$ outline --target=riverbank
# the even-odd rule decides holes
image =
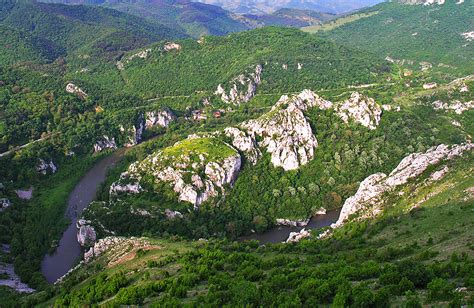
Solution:
[[[336,222],[338,218],[340,213],[340,209],[335,209],[337,210],[332,210],[323,215],[316,215],[310,219],[308,223],[304,227],[290,226],[278,226],[263,233],[259,234],[256,233],[251,235],[245,236],[240,238],[239,241],[254,240],[258,240],[261,244],[272,243],[278,243],[285,242],[288,238],[292,232],[299,232],[303,228],[306,230],[313,230],[322,228],[327,227]]]
[[[97,163],[86,173],[75,187],[69,196],[67,204],[66,215],[70,222],[69,226],[62,235],[58,245],[54,253],[45,256],[41,264],[41,271],[43,275],[49,283],[53,283],[65,274],[78,262],[82,252],[82,249],[77,241],[77,230],[76,226],[77,220],[80,216],[83,210],[95,199],[99,186],[105,181],[108,169],[113,167],[123,156],[126,150],[118,150],[107,157],[102,159]]]

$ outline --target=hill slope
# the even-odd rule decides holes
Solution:
[[[454,1],[447,1],[440,5],[405,5],[394,2],[381,4],[367,10],[357,13],[365,18],[356,18],[346,17],[347,22],[340,22],[340,26],[323,33],[335,41],[348,46],[363,48],[375,53],[384,58],[388,57],[406,64],[412,62],[415,66],[419,66],[419,62],[430,62],[434,67],[439,66],[443,67],[450,66],[463,74],[472,73],[472,65],[474,57],[473,43],[463,34],[473,31],[474,23],[472,17],[474,13],[474,2],[466,1],[458,4]],[[337,20],[330,23],[338,24]]]
[[[8,1],[2,0],[0,11],[0,25],[22,32],[30,37],[29,41],[36,44],[29,44],[30,49],[38,49],[39,54],[47,46],[47,58],[52,59],[59,55],[65,56],[69,53],[88,48],[99,54],[105,55],[109,58],[128,50],[168,37],[185,37],[183,33],[171,29],[159,24],[145,21],[140,18],[108,9],[82,6],[70,6],[58,4],[48,4],[31,1]],[[20,41],[19,46],[25,44]]]

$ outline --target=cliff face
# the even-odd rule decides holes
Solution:
[[[384,193],[389,192],[415,178],[423,174],[428,167],[438,164],[446,160],[450,160],[461,155],[466,152],[471,151],[474,147],[472,143],[467,144],[457,145],[450,147],[444,144],[431,148],[426,153],[417,153],[411,154],[404,158],[399,164],[388,176],[383,173],[373,174],[362,181],[356,194],[346,200],[344,204],[338,220],[332,227],[340,227],[349,217],[349,216],[360,211],[371,211],[376,213],[379,210],[375,207],[383,203],[382,197]],[[441,170],[436,172],[431,176],[431,180],[438,180],[447,172],[446,167]]]

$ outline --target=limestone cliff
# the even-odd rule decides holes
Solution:
[[[474,144],[468,143],[466,144],[450,146],[442,144],[436,147],[431,148],[424,153],[417,153],[411,154],[404,158],[399,164],[388,176],[383,173],[377,173],[370,176],[361,182],[358,190],[355,195],[347,199],[344,204],[338,220],[332,227],[339,227],[348,219],[350,215],[362,210],[377,212],[376,206],[380,206],[383,202],[382,198],[384,194],[393,190],[399,186],[405,184],[411,179],[418,177],[429,167],[454,158],[460,156],[465,152],[470,151],[474,148]],[[440,179],[439,173],[432,176],[430,180]]]

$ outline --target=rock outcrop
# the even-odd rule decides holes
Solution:
[[[274,166],[281,167],[286,170],[294,170],[308,163],[314,156],[314,151],[318,144],[310,125],[303,113],[307,108],[318,106],[326,108],[329,103],[310,91],[306,90],[300,94],[292,97],[283,96],[271,110],[270,112],[257,119],[245,122],[240,126],[255,139],[257,135],[263,140],[258,143],[259,147],[266,148],[267,152],[271,154],[271,161]]]
[[[244,154],[246,158],[251,164],[255,165],[258,161],[261,156],[261,152],[257,144],[256,140],[245,132],[237,128],[232,127],[228,127],[224,129],[224,134],[232,140],[232,145],[238,150]]]
[[[290,233],[288,238],[286,241],[286,243],[294,243],[298,242],[303,239],[311,236],[311,234],[309,230],[302,229],[300,232],[292,232]]]
[[[165,110],[158,111],[154,111],[146,112],[145,117],[146,121],[146,125],[145,125],[147,129],[158,126],[163,127],[167,127],[169,126],[171,122],[175,121],[176,118],[174,114],[169,109],[165,109]]]
[[[81,219],[76,223],[78,230],[77,235],[77,239],[79,244],[84,247],[88,247],[94,244],[97,238],[96,232],[94,228],[90,225],[90,221],[83,220]]]
[[[466,41],[470,41],[469,42],[474,40],[474,31],[470,31],[470,32],[461,33],[461,35]]]
[[[382,111],[381,107],[376,103],[374,99],[368,97],[361,94],[357,92],[354,92],[349,99],[340,104],[336,106],[337,113],[343,121],[347,124],[350,119],[372,130],[377,128],[379,124],[381,119]]]
[[[115,138],[109,138],[108,136],[104,135],[102,139],[97,141],[95,145],[94,146],[94,152],[97,153],[101,152],[107,149],[117,149],[117,144],[116,146]]]
[[[126,67],[124,66],[133,60],[133,59],[137,58],[146,59],[151,52],[153,50],[149,49],[145,49],[134,54],[117,62],[116,65],[119,70],[122,70]]]
[[[136,193],[138,185],[143,178],[152,178],[155,183],[164,182],[170,184],[178,195],[180,201],[189,202],[197,207],[207,200],[224,192],[226,185],[232,185],[236,179],[241,167],[241,156],[233,147],[213,137],[191,136],[187,139],[177,143],[173,146],[157,152],[151,155],[144,160],[131,165],[126,173],[122,174],[121,179],[112,185],[111,191],[115,192],[118,188],[123,193],[129,187],[133,188],[126,192]]]
[[[49,160],[49,162],[43,159],[39,159],[39,162],[36,168],[37,171],[42,174],[45,175],[49,173],[53,174],[56,173],[57,169],[57,167],[52,160]]]
[[[440,163],[445,160],[450,160],[461,155],[465,152],[470,151],[474,148],[474,144],[468,142],[467,144],[455,145],[451,147],[443,144],[436,147],[431,148],[424,153],[417,153],[411,154],[404,158],[399,164],[388,176],[383,173],[377,173],[368,177],[362,181],[356,194],[346,200],[341,211],[338,221],[332,225],[333,228],[341,226],[352,214],[364,209],[369,210],[374,210],[374,207],[383,203],[382,199],[384,194],[393,190],[397,187],[406,183],[410,180],[419,176],[429,167]]]
[[[261,82],[261,77],[263,69],[262,65],[258,64],[255,68],[254,72],[248,75],[242,74],[232,80],[229,84],[229,88],[228,92],[220,83],[218,86],[215,95],[219,96],[221,100],[227,103],[232,104],[238,105],[250,101],[250,99],[254,97],[256,93],[257,87]]]
[[[310,220],[311,219],[302,220],[298,220],[280,219],[276,219],[276,225],[283,226],[298,227],[302,227],[307,226]]]
[[[136,145],[140,143],[142,139],[143,134],[145,130],[145,117],[141,114],[140,114],[134,125],[133,125],[128,129],[126,129],[122,126],[120,126],[120,130],[122,133],[126,133],[127,137],[126,135],[127,140],[124,145],[126,146],[124,147],[131,147]]]
[[[66,92],[73,94],[75,94],[82,98],[82,99],[86,99],[88,96],[83,90],[74,84],[72,83],[68,83],[66,87]]]
[[[462,102],[458,100],[455,100],[448,103],[445,103],[439,100],[436,101],[432,103],[433,107],[435,110],[440,110],[453,111],[457,114],[462,114],[463,112],[468,110],[474,108],[474,101]]]

